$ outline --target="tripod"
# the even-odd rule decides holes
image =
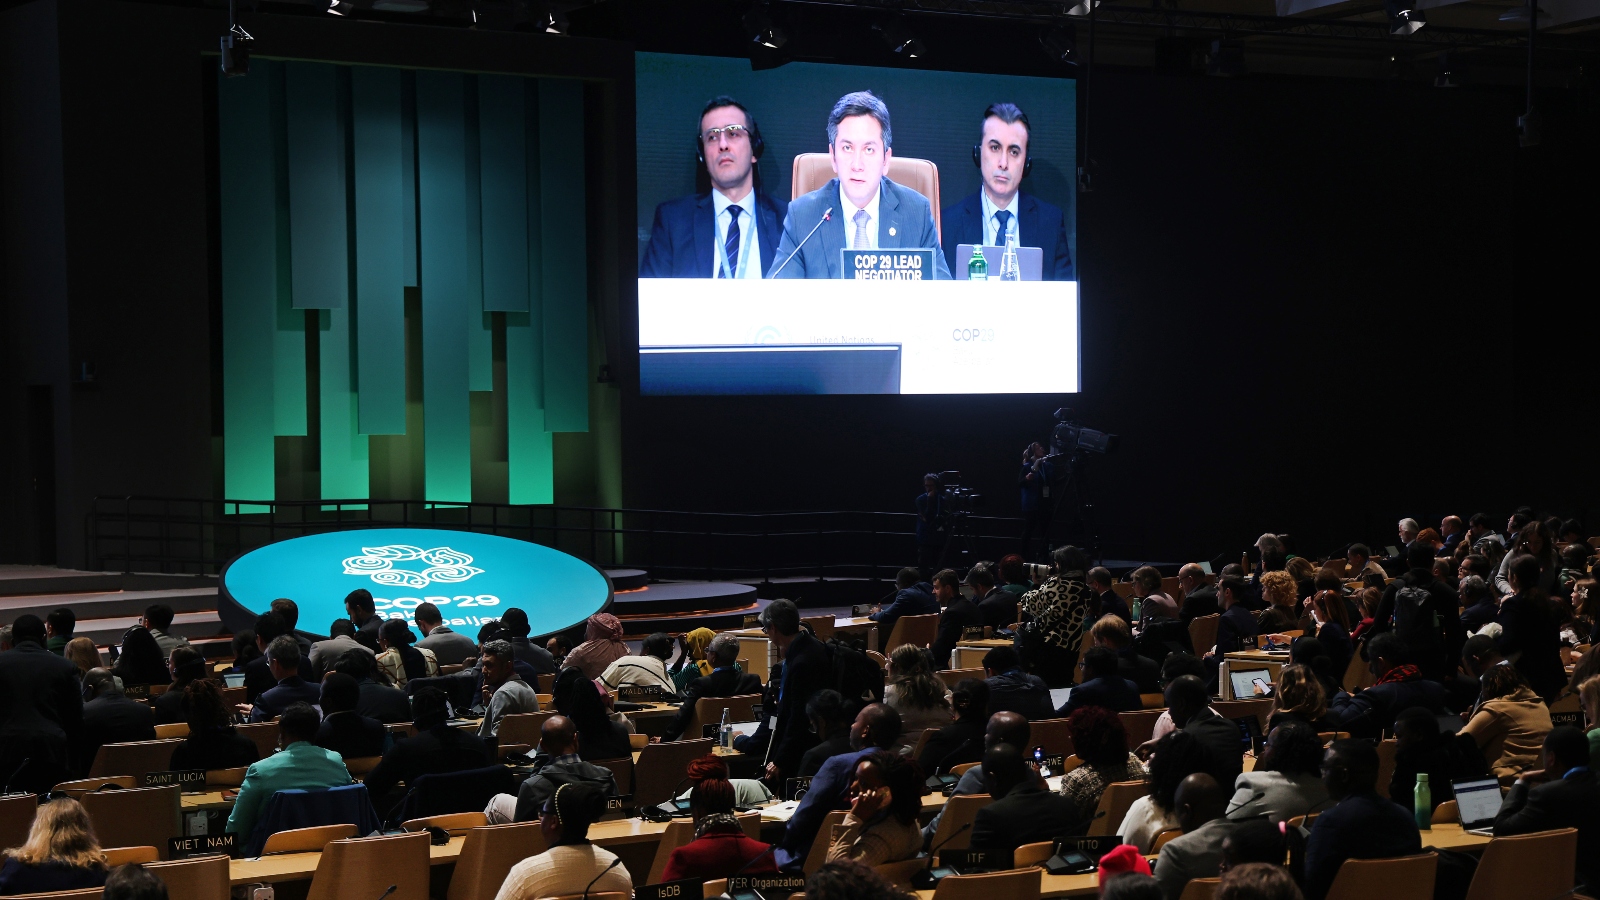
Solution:
[[[947,518],[948,526],[947,535],[941,551],[937,569],[947,568],[946,561],[950,556],[952,547],[959,543],[959,547],[956,551],[957,559],[957,566],[969,566],[977,559],[975,527],[972,523],[970,513],[963,511],[952,511]]]
[[[1084,469],[1086,462],[1084,452],[1079,448],[1066,453],[1054,454],[1048,457],[1052,464],[1052,475],[1050,486],[1054,501],[1051,520],[1046,535],[1055,530],[1057,523],[1066,520],[1067,537],[1078,539],[1095,563],[1099,564],[1103,559],[1101,538],[1094,507],[1090,499]]]

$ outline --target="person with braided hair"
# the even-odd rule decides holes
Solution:
[[[695,840],[670,852],[663,876],[664,881],[692,878],[710,880],[729,877],[734,874],[770,874],[778,871],[769,845],[749,838],[734,815],[735,793],[726,764],[716,755],[708,755],[690,762],[686,775],[693,785],[690,794],[690,807],[695,823]]]
[[[587,833],[590,826],[606,812],[606,798],[601,790],[587,784],[562,784],[542,806],[539,817],[540,829],[549,850],[523,860],[512,867],[496,896],[496,900],[529,900],[587,893],[618,892],[630,895],[633,887],[631,875],[618,857],[588,840]]]

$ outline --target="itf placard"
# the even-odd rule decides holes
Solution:
[[[299,609],[298,631],[326,635],[333,620],[346,617],[343,599],[360,587],[372,592],[379,617],[413,622],[415,608],[423,602],[434,603],[451,629],[474,638],[481,624],[498,619],[505,608],[516,607],[527,613],[534,636],[565,629],[608,607],[614,594],[609,579],[589,562],[542,545],[499,536],[443,529],[400,528],[348,530],[300,537],[269,544],[236,557],[222,570],[219,615],[234,632],[252,626],[256,617],[268,610],[274,598],[294,599]]]

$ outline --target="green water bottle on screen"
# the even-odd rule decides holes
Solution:
[[[1420,831],[1431,831],[1432,806],[1430,781],[1428,773],[1417,773],[1414,794],[1414,812],[1417,825]]]
[[[981,246],[975,246],[968,267],[969,281],[986,281],[988,277],[988,270],[987,263],[983,255]]]

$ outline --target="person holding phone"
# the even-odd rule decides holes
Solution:
[[[874,866],[915,857],[922,851],[922,837],[918,822],[921,805],[921,772],[916,763],[890,750],[877,749],[858,759],[850,792],[850,805],[842,827],[835,829],[827,854],[827,862],[848,860]]]

